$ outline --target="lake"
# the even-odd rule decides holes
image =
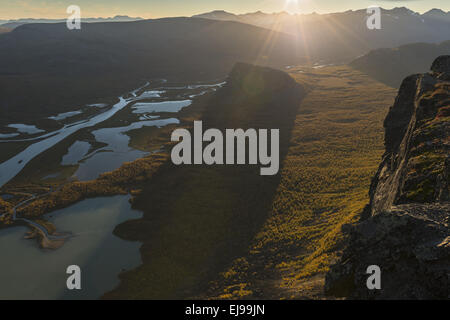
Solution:
[[[40,249],[36,240],[30,240],[24,239],[24,233],[30,229],[21,226],[0,230],[0,299],[96,299],[101,297],[104,293],[113,289],[119,283],[118,274],[123,270],[128,270],[136,267],[141,264],[140,249],[141,244],[137,242],[124,241],[111,233],[118,224],[128,220],[141,218],[142,214],[138,211],[132,210],[128,201],[130,196],[105,197],[85,200],[67,208],[46,215],[45,218],[53,223],[59,231],[67,231],[73,234],[59,250],[48,250]],[[78,265],[81,269],[81,290],[69,291],[66,287],[67,274],[65,269],[70,265]]]

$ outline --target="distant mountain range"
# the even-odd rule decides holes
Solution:
[[[66,22],[66,19],[43,19],[23,18],[25,19],[5,20],[0,20],[0,26],[8,28],[13,29],[21,25],[32,23],[59,23]],[[80,21],[85,23],[104,22],[116,22],[137,21],[143,19],[139,17],[131,17],[124,15],[116,15],[118,16],[104,18],[98,17],[100,18],[85,18]]]
[[[237,15],[223,11],[215,11],[194,16],[198,18],[240,22],[291,34],[299,38],[304,45],[302,49],[314,61],[322,59],[326,62],[349,62],[358,56],[366,53],[371,50],[386,47],[397,47],[405,44],[417,42],[428,42],[435,43],[450,40],[450,12],[434,9],[422,14],[417,13],[403,7],[390,10],[382,9],[381,24],[382,30],[369,30],[366,25],[367,14],[366,10],[349,11],[340,13],[322,14],[304,14],[292,15],[284,12],[270,14],[259,12]]]
[[[259,12],[241,15],[218,11],[189,18],[185,17],[134,21],[128,21],[136,18],[121,16],[105,19],[111,23],[97,22],[104,18],[85,19],[86,23],[81,30],[67,30],[65,22],[57,23],[53,20],[24,19],[17,23],[25,23],[8,33],[9,29],[0,30],[0,118],[2,122],[12,118],[35,117],[34,112],[45,115],[72,110],[82,104],[116,96],[142,84],[149,79],[163,78],[175,81],[195,81],[215,79],[226,76],[236,62],[245,62],[279,68],[297,64],[316,63],[348,63],[374,49],[396,47],[409,43],[426,42],[441,42],[450,39],[450,14],[436,9],[421,15],[405,8],[397,8],[390,10],[382,10],[382,30],[369,30],[366,25],[367,14],[365,10],[328,14],[290,15],[286,13],[270,14]],[[404,60],[405,69],[389,74],[389,63],[381,65],[387,74],[378,76],[396,86],[406,72],[417,69],[407,67],[409,60]],[[425,53],[418,57],[421,63],[411,58],[409,63],[415,66],[426,66],[435,56],[425,49]],[[402,64],[393,66],[399,68]]]
[[[43,116],[71,110],[82,103],[92,103],[101,98],[114,97],[139,86],[152,79],[163,78],[172,81],[191,81],[212,80],[226,76],[236,62],[248,62],[277,67],[281,67],[303,62],[296,51],[295,40],[292,36],[245,24],[233,22],[191,18],[167,18],[132,22],[100,23],[87,24],[80,30],[68,30],[65,24],[26,24],[0,36],[0,119],[32,117],[37,113]]]
[[[331,63],[347,63],[364,54],[375,49],[396,47],[407,44],[421,42],[435,43],[450,40],[450,12],[445,12],[439,9],[433,9],[423,14],[417,13],[407,8],[403,7],[389,10],[382,9],[381,30],[369,30],[366,25],[367,14],[366,9],[326,14],[299,14],[293,15],[285,12],[275,13],[264,13],[260,11],[238,15],[224,11],[218,10],[193,16],[193,18],[202,18],[212,20],[237,22],[256,26],[289,34],[297,38],[298,43],[296,47],[297,53],[306,57],[312,62]],[[65,22],[65,19],[19,19],[8,21],[0,21],[0,26],[12,29],[24,24],[35,23],[58,23]],[[82,20],[87,23],[96,22],[120,22],[142,20],[138,17],[117,16],[110,18],[87,18]]]
[[[367,16],[366,10],[351,10],[344,12],[325,14],[319,14],[315,13],[309,14],[290,14],[286,12],[272,13],[266,13],[259,11],[253,13],[239,14],[238,15],[221,10],[195,15],[192,17],[226,21],[233,21],[267,27],[271,29],[276,28],[283,29],[286,33],[296,33],[295,28],[291,28],[290,23],[293,27],[296,23],[309,22],[325,17],[328,18],[339,18],[359,15],[362,13]],[[450,22],[450,12],[446,12],[440,9],[433,9],[423,14],[417,13],[405,7],[389,9],[381,9],[382,14],[394,19],[399,20],[403,15],[419,17],[419,19],[430,20],[424,22],[431,22],[431,20],[442,20]],[[279,26],[275,27],[275,24],[279,24]]]
[[[446,41],[439,44],[421,43],[417,43],[401,46],[397,48],[388,49],[386,48],[374,50],[350,63],[350,66],[363,72],[380,81],[393,87],[399,87],[403,79],[407,76],[414,74],[423,73],[427,72],[432,61],[442,55],[450,55],[450,41]]]

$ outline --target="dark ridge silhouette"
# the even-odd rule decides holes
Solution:
[[[375,79],[395,88],[399,88],[404,78],[413,74],[424,73],[428,71],[430,63],[436,58],[441,55],[450,54],[450,41],[446,41],[439,44],[421,43],[408,44],[397,48],[386,48],[374,50],[350,63],[350,66],[367,74]]]
[[[261,176],[259,172],[260,165],[187,165],[175,166],[169,161],[147,182],[141,193],[133,202],[134,208],[144,211],[144,218],[119,225],[115,232],[123,238],[142,241],[141,253],[144,265],[121,275],[122,282],[115,290],[105,295],[108,299],[126,297],[150,299],[179,298],[192,297],[205,292],[208,281],[215,277],[235,258],[245,253],[249,244],[266,219],[281,175]],[[305,93],[303,88],[284,72],[237,63],[226,83],[205,105],[205,110],[202,117],[204,128],[213,127],[221,129],[230,128],[280,128],[280,164],[286,155],[297,110]]]
[[[291,36],[240,23],[188,18],[167,18],[163,19],[128,22],[83,24],[81,30],[68,30],[65,24],[26,24],[0,36],[0,119],[5,121],[11,118],[32,118],[38,115],[48,115],[77,108],[81,104],[117,96],[154,78],[164,78],[175,81],[196,81],[216,79],[227,75],[237,61],[252,62],[275,67],[285,66],[299,61],[295,42]]]

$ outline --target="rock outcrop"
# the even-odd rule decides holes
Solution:
[[[327,276],[325,292],[329,295],[360,299],[448,299],[450,292],[450,194],[449,190],[450,182],[450,56],[441,56],[434,61],[430,73],[410,76],[403,81],[394,105],[390,110],[385,120],[385,144],[386,150],[381,164],[370,188],[370,204],[366,207],[360,223],[355,226],[347,226],[342,230],[348,234],[348,244],[339,262],[333,266]],[[378,265],[381,270],[381,289],[368,290],[366,281],[369,276],[366,272],[369,265]]]

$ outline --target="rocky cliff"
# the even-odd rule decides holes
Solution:
[[[429,73],[409,76],[402,83],[398,95],[385,120],[385,154],[370,189],[370,202],[362,216],[361,222],[355,226],[346,226],[342,229],[348,236],[348,244],[339,262],[333,266],[327,276],[325,290],[328,295],[362,299],[449,299],[450,257],[450,232],[449,228],[450,212],[449,180],[450,168],[450,56],[442,56],[435,60]],[[381,289],[369,290],[365,282],[369,276],[366,272],[369,265],[378,265],[381,270]]]

